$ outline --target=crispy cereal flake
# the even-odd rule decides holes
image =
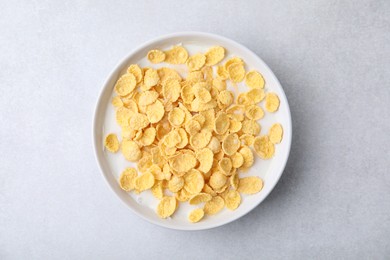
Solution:
[[[234,154],[240,147],[241,143],[237,134],[233,133],[235,134],[230,134],[226,136],[226,137],[222,143],[222,148],[225,153],[226,154],[230,156]]]
[[[197,71],[202,68],[205,64],[206,60],[206,56],[202,54],[198,53],[188,58],[187,63],[186,62],[189,71]]]
[[[141,106],[146,106],[154,103],[157,99],[159,95],[156,91],[145,91],[141,93],[139,98],[138,103]]]
[[[175,197],[166,196],[164,197],[163,197],[157,207],[157,213],[160,218],[166,218],[172,215],[175,211],[177,207],[177,202]]]
[[[121,96],[125,96],[129,94],[133,91],[136,86],[136,80],[135,76],[131,73],[126,73],[128,74],[125,74],[119,78],[114,88],[116,93]]]
[[[153,174],[147,172],[139,176],[135,179],[135,189],[139,190],[141,192],[148,189],[152,188],[155,182],[155,180]]]
[[[200,193],[195,195],[190,198],[189,203],[190,205],[194,205],[210,201],[212,198],[212,196],[210,194],[206,193]]]
[[[188,218],[190,222],[195,223],[200,221],[204,216],[204,210],[201,208],[197,208],[199,209],[192,210],[189,215]]]
[[[206,65],[208,66],[212,66],[222,61],[225,55],[225,50],[223,47],[219,46],[213,46],[215,47],[211,47],[205,54],[206,60]]]
[[[123,140],[122,143],[122,153],[126,159],[127,160],[133,162],[134,162],[138,161],[141,157],[142,154],[139,147],[134,141],[128,140]]]
[[[168,117],[168,119],[171,124],[172,125],[178,127],[182,125],[184,121],[185,117],[185,112],[181,109],[177,107],[178,108],[173,108],[173,110],[169,112]]]
[[[269,159],[273,157],[275,149],[274,146],[274,144],[270,141],[268,136],[260,136],[262,137],[257,137],[255,138],[253,146],[255,151],[260,158],[265,159]]]
[[[257,71],[252,70],[247,73],[245,77],[245,82],[248,87],[253,88],[260,88],[260,89],[264,88],[264,79],[262,75]]]
[[[146,87],[146,89],[150,89],[151,87],[156,86],[160,79],[158,74],[156,70],[150,68],[145,72],[144,79],[144,84]]]
[[[170,165],[172,169],[178,172],[187,172],[195,167],[197,161],[195,157],[195,156],[192,155],[187,153],[182,153],[184,154],[180,154],[174,157],[170,160]]]
[[[172,49],[165,52],[166,57],[165,58],[165,62],[166,62],[170,64],[183,64],[187,61],[188,57],[188,53],[187,51],[184,47],[180,46],[174,46]]]
[[[150,123],[156,123],[160,121],[163,117],[165,112],[163,104],[158,100],[156,102],[152,104],[147,106],[146,111],[147,118]]]
[[[239,181],[239,186],[237,191],[244,194],[249,194],[247,195],[258,193],[263,187],[263,183],[262,179],[256,176],[251,176],[253,177],[249,177],[241,178]]]
[[[217,190],[221,188],[225,185],[227,181],[227,177],[223,174],[222,173],[217,171],[218,172],[214,172],[210,177],[209,184],[214,190]]]
[[[183,189],[187,191],[190,194],[196,194],[200,193],[203,188],[204,184],[204,180],[203,176],[198,170],[192,169],[191,169],[183,176],[184,180],[184,184]]]
[[[226,113],[221,113],[216,117],[215,122],[214,131],[218,134],[223,134],[228,130],[230,123],[230,122],[229,118]]]
[[[119,149],[119,141],[116,134],[111,133],[106,136],[104,144],[107,150],[113,153],[117,152]]]
[[[244,160],[242,167],[244,168],[248,168],[252,166],[254,162],[254,158],[252,150],[247,146],[243,146],[239,151],[239,152],[242,156]]]
[[[147,53],[147,58],[151,63],[155,64],[160,63],[164,61],[166,57],[166,55],[163,51],[159,50],[152,50]]]
[[[279,144],[281,141],[283,137],[283,129],[281,124],[277,123],[275,124],[273,124],[269,130],[269,137],[270,141],[274,144]]]
[[[127,70],[127,73],[130,73],[134,75],[136,79],[137,84],[141,82],[143,78],[143,73],[141,68],[136,64],[133,64],[129,66]]]
[[[225,157],[220,160],[218,164],[219,166],[219,168],[224,175],[229,176],[231,175],[232,166],[232,162],[229,158]]]
[[[135,187],[135,180],[138,174],[137,173],[136,169],[129,167],[130,168],[126,168],[121,174],[119,178],[119,183],[121,188],[126,191],[130,191],[134,189]]]
[[[242,81],[243,80],[245,76],[245,72],[244,65],[240,63],[234,63],[230,65],[229,66],[227,69],[229,76],[229,77],[234,83],[238,83]]]
[[[258,120],[264,117],[264,112],[262,108],[256,105],[251,105],[246,108],[245,115],[246,115],[248,119],[253,120]]]
[[[266,100],[265,107],[268,112],[276,112],[278,110],[280,101],[279,100],[278,96],[274,93],[267,93],[265,98]]]
[[[179,176],[172,176],[168,183],[168,187],[171,192],[177,192],[183,188],[184,184],[184,178]]]
[[[204,173],[207,173],[211,168],[212,167],[214,154],[211,149],[207,148],[203,148],[196,153],[196,157],[199,162],[199,165],[198,170]]]
[[[231,210],[235,210],[240,205],[241,201],[241,197],[239,193],[235,190],[232,190],[228,191],[225,197],[225,204],[227,208]]]
[[[206,202],[204,206],[204,210],[205,214],[209,215],[213,215],[218,213],[219,212],[223,209],[225,203],[223,198],[219,196],[214,196],[210,201]]]
[[[163,187],[162,186],[162,181],[156,181],[152,188],[151,189],[153,196],[158,199],[162,199],[164,195]]]

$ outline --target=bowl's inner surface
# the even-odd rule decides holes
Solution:
[[[125,60],[114,72],[108,80],[100,99],[96,113],[95,124],[95,144],[97,156],[103,172],[110,185],[120,198],[137,213],[154,223],[168,227],[180,229],[202,229],[217,226],[232,221],[248,212],[265,198],[277,182],[282,172],[289,153],[291,138],[291,125],[289,108],[282,89],[274,76],[267,66],[257,57],[239,45],[219,37],[213,38],[209,35],[179,35],[158,40],[143,46]],[[257,194],[248,196],[241,194],[242,198],[241,205],[234,211],[225,209],[216,215],[206,217],[199,223],[189,223],[187,219],[189,211],[203,205],[191,205],[181,202],[177,210],[170,219],[161,219],[156,215],[155,210],[159,200],[154,198],[150,190],[143,192],[138,195],[133,192],[128,193],[120,189],[117,181],[122,171],[127,167],[137,167],[134,163],[125,160],[120,151],[114,154],[104,150],[103,145],[103,139],[109,133],[115,133],[120,138],[121,130],[115,120],[115,111],[110,101],[114,95],[113,88],[116,81],[126,70],[129,65],[135,63],[143,67],[151,67],[155,68],[170,67],[178,71],[182,76],[186,77],[186,65],[172,65],[164,63],[158,64],[152,64],[145,58],[147,53],[151,49],[168,49],[173,45],[182,44],[188,51],[190,55],[206,51],[214,45],[220,45],[226,48],[227,54],[224,61],[234,56],[242,57],[246,64],[246,70],[257,70],[262,73],[266,81],[265,90],[277,93],[281,102],[279,111],[275,113],[265,113],[265,117],[259,121],[262,129],[260,135],[267,134],[269,127],[274,123],[282,123],[284,130],[284,138],[281,144],[276,145],[275,156],[270,160],[265,161],[255,156],[255,162],[248,172],[239,174],[241,178],[254,175],[261,177],[264,181],[264,189]],[[249,90],[244,83],[239,83],[237,92],[244,92]],[[229,83],[229,90],[236,91]],[[264,109],[264,100],[259,104]]]

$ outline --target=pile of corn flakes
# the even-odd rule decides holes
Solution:
[[[186,64],[188,70],[187,77],[183,78],[176,70],[166,67],[155,69],[150,67],[142,68],[133,63],[118,80],[114,88],[116,95],[112,100],[112,104],[116,109],[116,120],[121,129],[121,143],[116,134],[110,133],[105,137],[105,146],[108,151],[115,153],[120,149],[126,160],[137,163],[137,169],[131,167],[124,169],[119,180],[120,187],[127,192],[134,190],[137,194],[150,189],[153,195],[160,200],[156,212],[162,218],[172,217],[180,202],[187,202],[192,205],[202,205],[189,213],[188,218],[189,222],[198,222],[206,215],[216,214],[225,207],[233,211],[241,204],[241,194],[256,194],[263,188],[263,180],[258,177],[240,177],[254,164],[254,157],[251,147],[260,158],[265,160],[274,157],[275,145],[281,142],[283,135],[283,127],[277,123],[270,128],[267,135],[259,136],[262,127],[258,122],[266,115],[259,103],[265,99],[265,111],[272,113],[279,109],[279,97],[274,93],[264,91],[265,80],[259,71],[245,71],[245,61],[237,57],[232,58],[221,64],[225,56],[225,49],[220,46],[211,47],[206,53],[200,53],[190,56],[184,46],[175,46],[169,50],[150,50],[146,57],[151,63]],[[228,80],[234,86],[243,80],[248,88],[248,92],[236,93],[227,89]]]

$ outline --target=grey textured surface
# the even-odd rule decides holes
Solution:
[[[384,259],[390,255],[390,17],[390,2],[385,0],[359,1],[223,1],[197,1],[1,1],[0,6],[0,85],[0,259],[145,259],[149,257],[161,258],[212,259]],[[134,215],[119,201],[104,182],[94,158],[91,140],[92,117],[96,100],[106,77],[119,60],[139,44],[163,34],[189,30],[212,32],[229,37],[249,47],[267,62],[283,85],[291,106],[294,130],[291,156],[282,179],[266,201],[245,217],[228,225],[212,230],[191,233],[167,230],[145,222]]]

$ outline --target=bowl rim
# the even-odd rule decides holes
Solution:
[[[267,64],[255,53],[242,44],[223,36],[212,33],[193,31],[184,31],[164,35],[145,42],[134,49],[133,49],[118,62],[107,76],[101,89],[95,105],[93,120],[92,135],[93,140],[92,140],[95,157],[100,169],[102,175],[110,189],[130,210],[142,219],[158,226],[170,229],[188,231],[192,231],[205,230],[219,227],[232,222],[244,216],[250,212],[263,202],[268,197],[279,181],[285,169],[291,151],[292,135],[292,121],[290,107],[285,92],[276,76]],[[271,76],[275,82],[280,88],[279,98],[286,104],[287,112],[287,121],[290,126],[290,131],[284,134],[284,141],[286,141],[287,151],[285,159],[282,163],[283,164],[280,168],[280,171],[274,174],[278,174],[270,187],[259,201],[249,206],[247,210],[233,216],[216,224],[202,225],[195,225],[187,227],[169,225],[169,223],[158,222],[145,216],[129,206],[123,198],[115,191],[110,182],[106,173],[103,171],[102,160],[98,155],[97,145],[98,112],[100,105],[101,107],[105,89],[107,88],[111,78],[118,73],[119,69],[127,64],[129,58],[149,45],[177,37],[204,37],[218,40],[226,42],[249,53],[258,62],[262,64],[265,68],[269,70]]]

